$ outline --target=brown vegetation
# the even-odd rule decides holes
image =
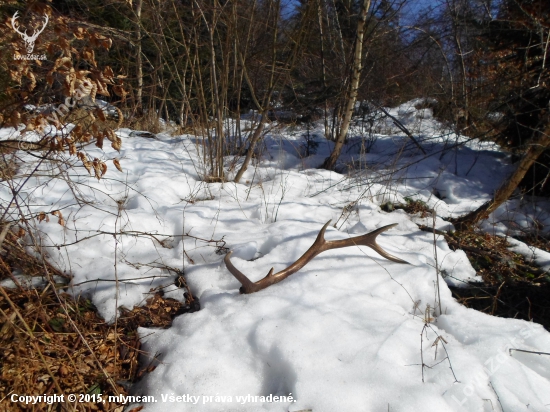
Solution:
[[[114,324],[108,324],[100,317],[91,301],[83,297],[75,298],[67,293],[69,278],[41,259],[28,254],[18,242],[18,235],[10,230],[5,240],[0,258],[0,281],[12,280],[12,287],[0,286],[0,399],[5,411],[27,410],[84,411],[92,410],[118,412],[123,410],[122,402],[109,402],[109,396],[128,395],[132,383],[154,368],[149,362],[140,366],[140,355],[140,343],[137,331],[138,326],[168,328],[173,318],[181,313],[196,310],[196,303],[191,300],[187,306],[173,299],[164,298],[161,292],[153,292],[145,305],[131,310],[122,308],[122,314]],[[65,395],[65,402],[48,405],[43,402],[28,406],[10,402],[10,395],[15,393],[30,396],[62,394],[101,395],[104,402],[68,402]],[[40,284],[34,287],[21,280]]]

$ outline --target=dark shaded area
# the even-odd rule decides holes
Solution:
[[[531,282],[525,281],[518,281],[514,282],[505,282],[500,285],[472,285],[467,288],[456,288],[450,287],[454,297],[461,303],[468,307],[478,310],[485,313],[500,317],[521,319],[535,322],[544,326],[546,330],[550,330],[550,302],[548,298],[550,295],[550,285],[547,281],[537,286]]]
[[[550,275],[527,260],[522,256],[509,250],[506,239],[498,236],[464,231],[444,235],[452,250],[460,249],[464,250],[476,272],[483,278],[483,284],[472,284],[465,288],[450,288],[455,298],[464,305],[491,315],[533,321],[542,325],[550,331]]]

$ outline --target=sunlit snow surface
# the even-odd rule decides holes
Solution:
[[[169,330],[140,329],[144,350],[157,357],[158,366],[133,388],[136,395],[154,395],[158,402],[145,404],[144,411],[297,411],[310,409],[314,411],[543,411],[550,407],[550,357],[509,351],[509,348],[550,352],[550,336],[540,325],[512,319],[495,318],[456,304],[446,284],[461,285],[477,277],[463,251],[452,251],[442,237],[437,237],[435,252],[433,234],[419,230],[418,223],[446,230],[450,225],[438,217],[409,216],[400,209],[388,214],[378,207],[386,202],[405,202],[405,197],[424,201],[442,217],[459,216],[484,203],[512,169],[509,158],[494,145],[458,137],[433,120],[429,109],[416,110],[413,102],[388,111],[413,132],[429,155],[425,156],[387,119],[377,119],[374,136],[364,132],[364,123],[357,119],[341,160],[340,173],[316,169],[332,149],[319,126],[308,132],[318,142],[317,153],[303,159],[305,128],[271,129],[266,137],[262,162],[251,165],[240,183],[202,183],[204,172],[195,137],[158,135],[156,140],[130,136],[131,130],[119,130],[123,145],[120,155],[106,145],[104,152],[90,145],[86,155],[107,160],[119,156],[124,172],[118,172],[110,162],[106,177],[98,182],[78,163],[68,173],[75,184],[69,187],[57,170],[44,170],[40,178],[32,178],[21,191],[33,213],[61,210],[67,225],[61,227],[55,217],[36,225],[50,260],[73,276],[72,293],[89,295],[103,316],[113,321],[117,304],[129,307],[145,302],[151,289],[165,286],[166,296],[183,300],[183,291],[174,287],[175,273],[158,267],[184,268],[189,285],[202,304],[199,312],[178,316]],[[359,235],[394,222],[400,225],[380,235],[377,242],[390,253],[410,262],[410,266],[389,262],[366,247],[353,247],[325,252],[287,280],[252,295],[238,295],[239,284],[223,265],[224,247],[233,250],[232,262],[254,281],[264,277],[272,266],[277,272],[295,261],[313,242],[321,226],[330,219],[327,241]],[[492,215],[483,229],[500,234],[533,226],[534,219],[549,228],[548,202],[540,199],[512,200]],[[436,259],[445,281],[440,283],[441,309],[423,335],[424,383],[421,366],[421,336],[427,304],[433,307],[436,297]],[[250,403],[237,400],[237,396],[291,395],[296,402]],[[516,241],[518,251],[550,266],[549,257]],[[200,396],[198,404],[163,402],[161,395]],[[20,138],[18,132],[2,129],[0,139]],[[0,195],[3,204],[10,200],[10,191],[2,185]],[[216,402],[216,395],[226,397],[226,402]],[[229,167],[235,159],[228,157],[225,164]],[[370,144],[368,154],[360,149]]]

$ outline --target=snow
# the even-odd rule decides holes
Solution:
[[[511,245],[509,249],[515,252],[520,254],[526,258],[528,262],[532,262],[539,266],[542,270],[550,272],[550,253],[535,247],[526,245],[525,243],[513,238],[509,238],[508,241]]]
[[[61,226],[54,217],[35,226],[50,260],[72,276],[71,293],[89,295],[103,317],[113,321],[118,307],[143,304],[153,290],[163,289],[167,297],[183,300],[183,291],[175,287],[171,268],[183,268],[190,288],[200,300],[202,310],[177,317],[169,330],[139,329],[144,350],[155,358],[156,368],[133,388],[134,394],[155,396],[157,403],[144,403],[144,412],[171,410],[178,411],[368,411],[383,410],[416,411],[544,411],[550,404],[550,357],[508,350],[512,348],[549,352],[550,334],[539,325],[521,320],[496,318],[459,305],[452,297],[448,285],[460,286],[479,279],[463,251],[452,251],[442,236],[435,236],[418,228],[419,224],[443,230],[451,228],[444,218],[463,214],[486,202],[512,167],[509,157],[491,143],[470,140],[444,128],[433,119],[430,109],[416,110],[419,100],[386,110],[409,128],[429,154],[425,157],[391,121],[376,113],[371,134],[357,119],[336,173],[317,169],[331,149],[319,124],[309,131],[318,143],[317,153],[305,159],[297,155],[304,146],[304,129],[272,128],[266,137],[264,156],[245,173],[241,183],[204,183],[198,137],[158,134],[155,140],[137,136],[131,129],[119,129],[123,144],[121,152],[87,146],[88,158],[120,159],[123,174],[110,165],[106,176],[99,181],[91,178],[77,161],[72,169],[43,165],[41,176],[30,179],[21,192],[32,213],[61,211],[67,224]],[[390,262],[365,246],[326,251],[284,281],[251,295],[238,294],[240,285],[223,264],[224,253],[231,248],[233,264],[254,281],[263,278],[272,267],[278,272],[296,260],[311,246],[320,228],[330,219],[326,240],[342,239],[363,234],[390,223],[399,224],[376,239],[384,250],[411,263],[407,265]],[[550,227],[549,209],[543,201],[514,199],[493,214],[484,229],[500,234],[528,228],[535,218],[545,227]],[[406,203],[406,198],[425,202],[438,216],[407,215],[402,209],[387,213],[379,207],[387,202]],[[548,255],[509,239],[520,253],[530,253],[540,265],[550,265]],[[23,131],[1,129],[0,139],[18,139]],[[440,275],[440,313],[436,290],[436,260]],[[0,199],[7,205],[11,191],[2,185]],[[274,402],[261,402],[270,395],[284,397]],[[24,154],[30,168],[37,159]],[[361,151],[368,138],[372,144],[367,152]],[[421,356],[429,367],[421,368]]]

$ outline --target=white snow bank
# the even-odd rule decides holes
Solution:
[[[508,238],[507,241],[512,245],[509,249],[524,256],[530,263],[533,263],[542,269],[542,270],[550,272],[550,253],[538,248],[533,246],[529,246],[523,242],[513,238]]]
[[[155,139],[132,137],[129,129],[120,130],[124,145],[120,154],[107,147],[104,152],[92,146],[85,149],[89,157],[107,160],[119,156],[124,172],[120,173],[111,166],[104,180],[91,179],[80,165],[67,172],[74,183],[70,188],[57,169],[44,168],[40,177],[32,178],[20,193],[33,213],[61,210],[67,225],[61,226],[54,219],[36,226],[50,260],[72,275],[71,293],[89,295],[104,318],[113,320],[119,304],[129,307],[144,302],[154,290],[164,289],[167,297],[183,300],[183,291],[173,286],[174,277],[169,268],[183,268],[190,287],[203,306],[199,312],[178,316],[169,330],[140,329],[144,350],[157,358],[157,367],[133,389],[135,394],[155,396],[158,402],[145,404],[144,411],[288,411],[420,411],[544,411],[550,404],[550,358],[527,353],[509,352],[508,348],[549,352],[550,336],[541,326],[520,320],[495,318],[460,306],[452,297],[447,284],[461,285],[477,278],[463,251],[451,251],[443,238],[434,236],[418,229],[417,223],[446,229],[446,221],[406,215],[401,209],[387,214],[378,207],[387,202],[405,202],[405,197],[421,200],[443,217],[465,212],[486,201],[510,167],[506,156],[482,143],[468,141],[459,136],[436,134],[437,126],[427,111],[420,113],[403,107],[391,111],[418,132],[430,156],[424,159],[402,134],[377,135],[369,154],[353,149],[343,157],[363,166],[352,178],[325,170],[309,169],[321,163],[332,144],[320,143],[316,154],[301,160],[298,155],[304,136],[297,132],[273,132],[266,137],[264,159],[250,167],[239,184],[203,183],[200,178],[205,173],[193,137],[160,135]],[[253,281],[264,277],[272,266],[277,271],[294,262],[313,242],[323,223],[333,220],[326,234],[327,241],[362,234],[392,222],[400,225],[380,235],[377,242],[390,253],[411,263],[407,266],[390,262],[366,247],[351,247],[325,252],[284,281],[252,295],[238,295],[239,284],[221,262],[226,248],[234,250],[232,262]],[[436,255],[440,277],[441,310],[424,329],[427,306],[436,307]],[[163,396],[198,396],[196,405]],[[271,403],[248,397],[285,396],[285,400]],[[10,189],[0,185],[1,202],[10,200]],[[464,141],[458,150],[444,148],[452,141]],[[323,130],[310,130],[322,142]],[[0,136],[13,136],[14,131],[0,130]],[[537,209],[539,221],[548,213]],[[421,358],[426,365],[422,382]],[[29,168],[35,159],[27,155]]]

